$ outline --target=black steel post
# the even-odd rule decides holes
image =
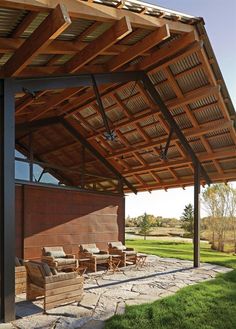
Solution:
[[[194,166],[194,267],[199,267],[200,265],[200,170],[201,172],[199,163],[195,163]]]
[[[12,89],[11,80],[7,79],[0,79],[0,281],[0,319],[5,322],[8,322],[15,319],[15,180],[14,173],[15,131],[15,111],[14,96]]]

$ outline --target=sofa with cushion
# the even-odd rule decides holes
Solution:
[[[41,261],[47,263],[51,268],[55,268],[58,271],[73,270],[71,271],[76,270],[78,266],[78,262],[74,255],[65,253],[63,247],[59,246],[55,246],[57,247],[43,247]]]
[[[79,247],[79,253],[78,255],[79,263],[82,264],[88,268],[88,270],[95,272],[97,271],[97,265],[100,264],[104,265],[108,267],[109,267],[110,261],[110,256],[107,251],[103,251],[98,248],[95,243],[91,244],[81,244]]]
[[[109,242],[108,245],[108,250],[110,255],[119,255],[121,258],[121,265],[124,266],[125,266],[130,263],[135,264],[136,264],[137,258],[137,250],[136,252],[134,248],[128,248],[119,241],[115,241],[117,242]]]
[[[44,311],[53,308],[62,304],[78,301],[82,300],[83,290],[83,277],[79,276],[77,272],[68,272],[70,273],[59,272],[54,268],[51,269],[48,264],[41,262],[34,261],[30,261],[25,264],[27,272],[27,283],[26,296],[27,300],[34,300],[38,297],[44,297]]]

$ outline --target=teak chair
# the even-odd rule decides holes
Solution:
[[[54,247],[43,247],[42,250],[42,255],[41,260],[49,265],[50,267],[54,268],[58,271],[70,270],[74,270],[75,271],[78,266],[78,262],[74,255],[70,254],[66,254],[61,246],[58,246]]]
[[[104,264],[108,267],[110,263],[110,256],[107,251],[102,251],[98,248],[97,248],[96,244],[81,244],[79,247],[79,252],[78,256],[79,262],[86,266],[87,266],[88,270],[95,272],[97,271],[97,265],[100,264]]]
[[[136,252],[134,248],[128,248],[121,243],[123,242],[118,241],[116,242],[109,242],[108,245],[108,250],[110,255],[120,255],[121,259],[121,266],[126,266],[127,263],[131,262],[132,264],[136,264],[137,260],[137,250]]]
[[[26,269],[24,264],[24,260],[20,258],[16,257],[15,258],[15,295],[23,293],[26,291]]]
[[[78,301],[82,300],[83,288],[83,276],[78,276],[77,272],[63,273],[62,272],[58,273],[53,269],[51,270],[48,264],[42,262],[30,261],[25,264],[27,272],[27,283],[26,296],[27,300],[34,300],[38,297],[43,296],[44,300],[44,311],[53,308],[62,304]]]

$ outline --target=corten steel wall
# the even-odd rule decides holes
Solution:
[[[17,241],[16,254],[27,259],[41,258],[41,247],[62,245],[67,253],[77,253],[79,243],[91,243],[95,242],[100,248],[107,248],[107,242],[111,241],[124,240],[124,212],[125,202],[124,197],[82,192],[73,190],[27,185],[16,185],[16,216],[17,230],[16,243]]]

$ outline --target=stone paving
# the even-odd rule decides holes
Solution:
[[[115,314],[120,314],[124,313],[126,305],[135,305],[152,302],[159,299],[173,294],[183,287],[214,278],[217,273],[224,273],[230,271],[230,269],[216,265],[206,264],[201,264],[201,268],[195,269],[192,266],[192,262],[169,258],[162,258],[155,256],[148,256],[146,264],[141,268],[136,268],[134,265],[122,268],[120,272],[113,273],[102,271],[85,275],[84,296],[81,302],[55,308],[49,311],[45,314],[42,313],[42,299],[32,303],[25,301],[25,295],[17,296],[16,313],[19,319],[10,324],[0,324],[0,329],[40,329],[44,328],[49,329],[100,329],[104,328],[104,321]]]

